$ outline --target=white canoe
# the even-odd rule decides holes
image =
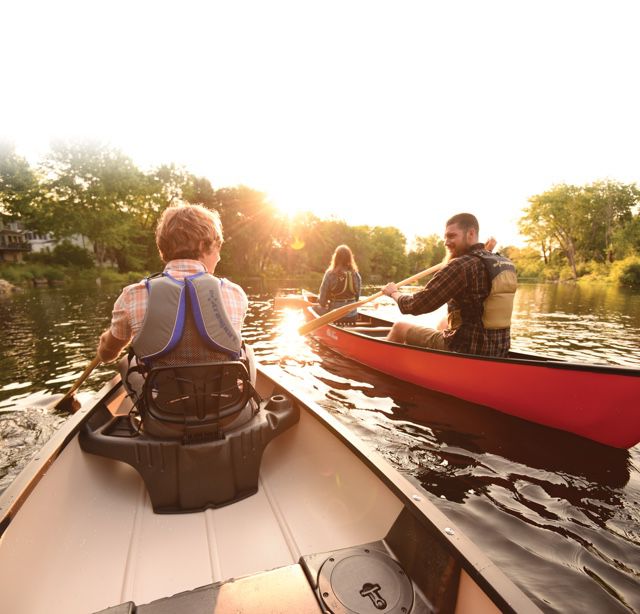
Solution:
[[[276,367],[259,367],[257,389],[261,396],[283,395],[299,408],[299,421],[272,440],[263,452],[256,493],[231,504],[191,513],[155,514],[140,474],[128,464],[82,451],[78,436],[97,412],[118,409],[125,394],[117,376],[96,395],[96,401],[71,417],[0,497],[0,610],[14,614],[86,614],[94,612],[157,614],[163,613],[260,612],[398,612],[538,612],[538,607],[497,568],[461,531],[430,503],[420,485],[403,476],[318,405],[287,388],[287,376]]]

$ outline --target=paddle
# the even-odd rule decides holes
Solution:
[[[78,389],[91,373],[101,362],[101,361],[97,354],[89,364],[86,367],[80,377],[76,380],[72,386],[61,399],[53,404],[52,409],[60,409],[63,404],[68,402],[74,392]],[[74,407],[72,403],[68,408],[74,413],[80,407]]]
[[[358,308],[367,303],[378,298],[384,294],[380,291],[359,301],[342,306],[331,311],[305,324],[298,329],[299,334],[305,335],[323,326],[341,318],[353,310]],[[438,271],[443,268],[447,263],[439,263],[396,284],[399,287],[413,282]]]

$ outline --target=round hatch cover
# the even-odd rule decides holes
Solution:
[[[409,614],[413,605],[413,588],[410,580],[400,565],[384,552],[359,548],[353,548],[338,553],[325,560],[319,572],[318,583],[321,598],[325,606],[334,614],[368,613],[375,614]]]

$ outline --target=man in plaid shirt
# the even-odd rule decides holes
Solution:
[[[405,322],[395,322],[387,338],[391,341],[435,349],[480,355],[502,357],[507,355],[510,345],[510,328],[486,329],[482,321],[484,303],[491,291],[491,283],[482,259],[473,253],[485,251],[484,245],[478,242],[479,226],[476,217],[467,213],[460,213],[447,220],[445,232],[445,243],[450,259],[445,267],[435,274],[422,290],[412,295],[401,295],[395,283],[390,283],[381,291],[396,301],[402,313],[416,315],[432,312],[444,304],[448,303],[448,327],[442,331]]]
[[[198,205],[180,205],[167,208],[160,218],[156,234],[156,241],[161,256],[166,265],[164,271],[176,279],[181,280],[190,275],[206,271],[212,274],[220,258],[220,251],[223,241],[221,224],[217,212]],[[101,335],[97,354],[104,363],[115,360],[120,352],[141,329],[146,314],[148,302],[148,291],[144,280],[126,287],[114,304],[110,328]],[[244,290],[238,285],[223,279],[220,288],[224,308],[234,329],[240,333],[248,306],[248,301]],[[206,347],[196,339],[190,339],[187,344],[182,343],[181,354],[190,362],[204,362],[212,357]]]

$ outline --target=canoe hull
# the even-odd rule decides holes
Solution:
[[[318,341],[341,355],[381,372],[416,385],[488,407],[519,418],[576,434],[606,445],[622,448],[632,447],[640,441],[640,411],[638,405],[640,394],[640,370],[572,364],[559,361],[504,359],[496,359],[430,350],[393,343],[358,333],[357,329],[327,325],[311,333]],[[307,320],[315,317],[313,309],[306,309]],[[376,323],[383,324],[384,320],[376,319]]]

